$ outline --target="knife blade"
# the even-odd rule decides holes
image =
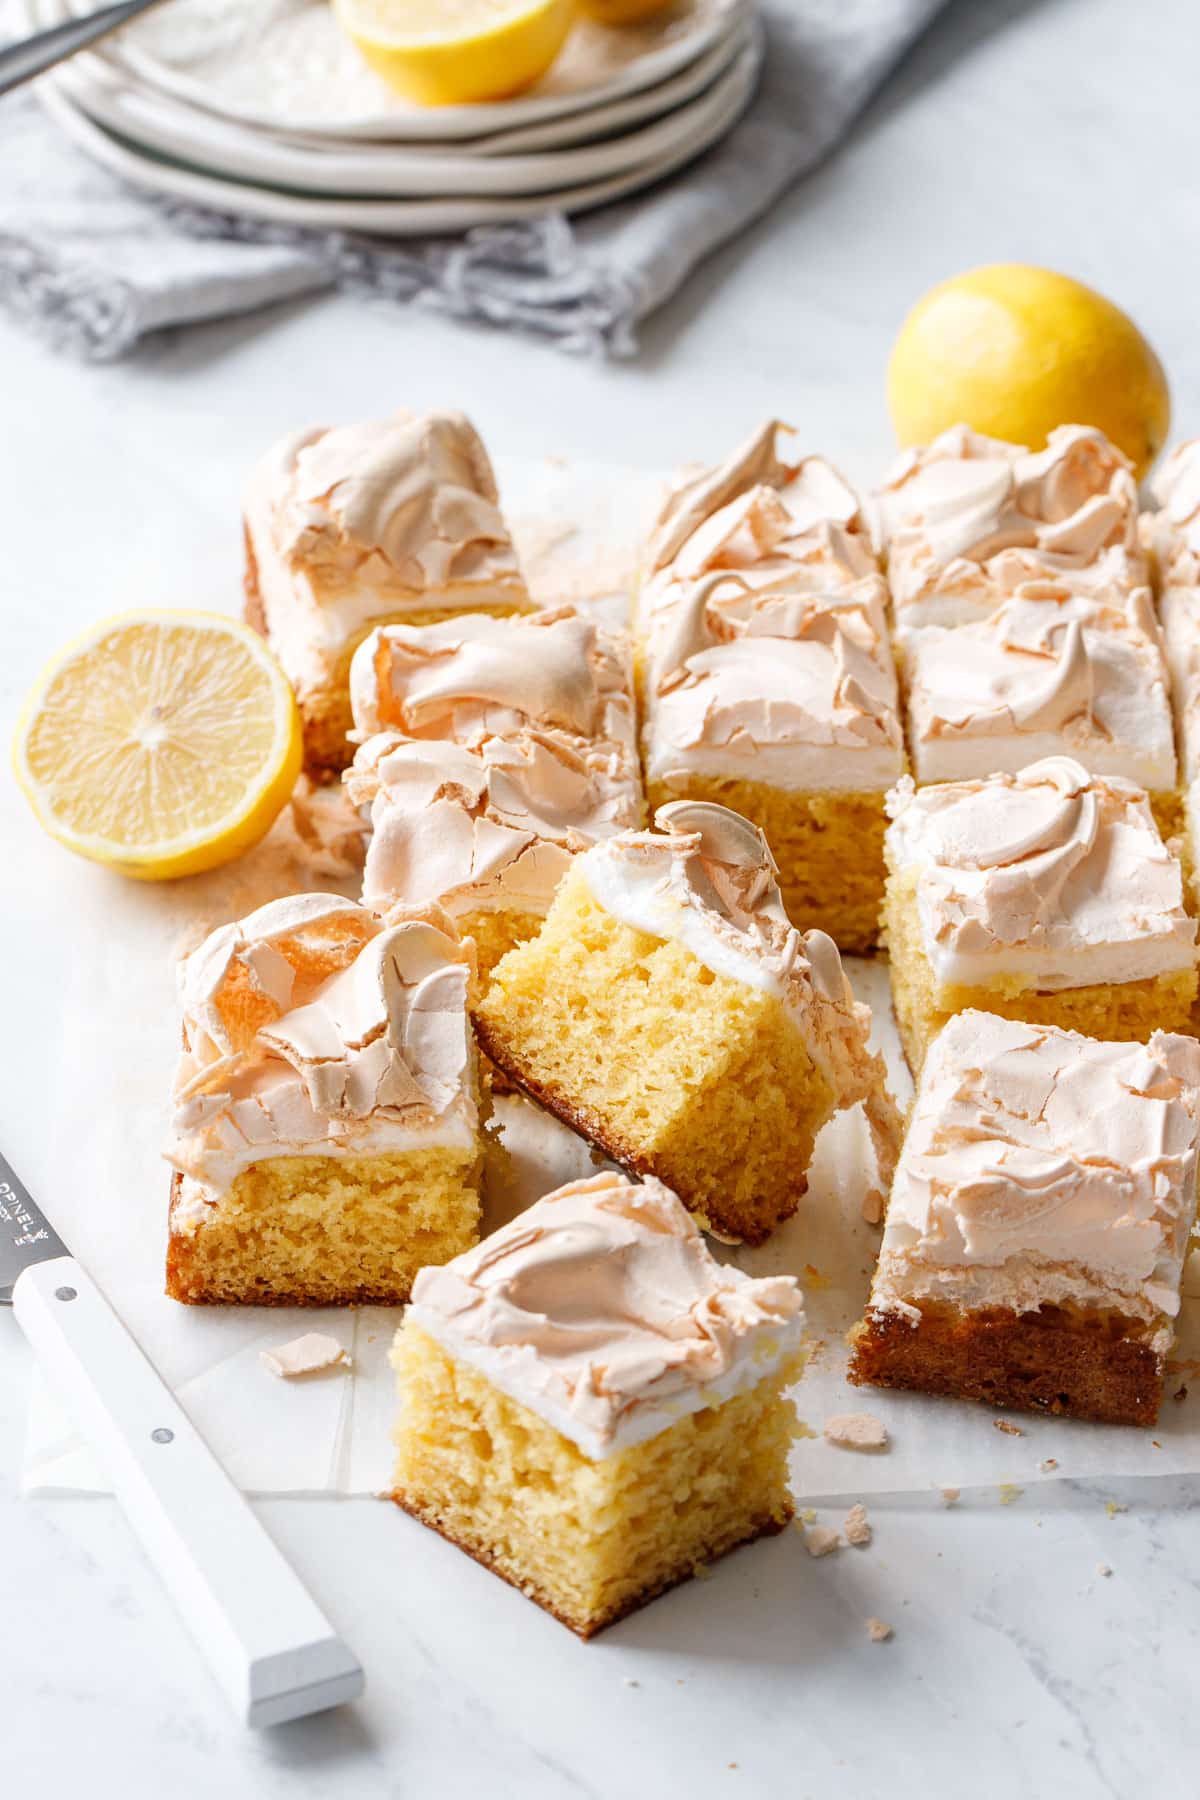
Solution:
[[[5,1158],[0,1154],[0,1303],[12,1304],[17,1321],[109,1471],[119,1501],[229,1700],[246,1724],[257,1727],[281,1723],[355,1699],[364,1690],[364,1670],[315,1603],[178,1403],[80,1264],[74,1259]]]

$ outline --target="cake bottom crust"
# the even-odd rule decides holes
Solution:
[[[400,1508],[523,1594],[586,1642],[663,1594],[695,1577],[696,1570],[758,1540],[782,1532],[795,1514],[790,1504],[784,1513],[767,1514],[749,1524],[735,1540],[696,1555],[676,1571],[662,1577],[608,1611],[583,1622],[572,1618],[532,1581],[519,1578],[483,1547],[473,1544],[446,1527],[432,1510],[426,1510],[397,1490],[391,1497]]]
[[[763,831],[779,869],[779,882],[787,915],[799,929],[823,929],[845,953],[866,953],[878,944],[884,887],[885,796],[883,792],[826,790],[795,791],[735,778],[687,774],[667,783],[654,779],[647,784],[650,817],[659,806],[681,798],[716,802],[748,818]]]
[[[992,1407],[1048,1413],[1105,1423],[1152,1425],[1159,1415],[1166,1357],[1150,1343],[1151,1327],[1116,1313],[1046,1307],[1027,1314],[999,1308],[965,1311],[939,1304],[922,1306],[918,1322],[896,1311],[871,1309],[854,1332],[848,1378],[853,1383],[978,1401]]]

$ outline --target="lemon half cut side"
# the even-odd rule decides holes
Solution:
[[[369,64],[392,88],[421,105],[436,106],[472,104],[505,99],[527,90],[545,74],[560,53],[575,16],[575,0],[411,0],[333,0],[338,21]]]
[[[132,876],[152,880],[196,873],[229,861],[264,836],[292,791],[301,763],[301,728],[293,691],[266,645],[244,625],[221,615],[164,609],[131,612],[103,620],[50,660],[33,687],[18,723],[13,752],[16,776],[42,826],[68,849]]]

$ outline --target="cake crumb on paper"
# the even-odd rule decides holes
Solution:
[[[1130,1510],[1127,1504],[1110,1499],[1106,1504],[1105,1508],[1107,1516],[1111,1519],[1119,1514],[1127,1513]]]
[[[847,1543],[854,1546],[863,1547],[869,1545],[872,1539],[872,1529],[867,1517],[866,1508],[860,1503],[856,1503],[848,1512],[843,1524],[843,1530]]]
[[[1174,1393],[1172,1397],[1175,1402],[1181,1402],[1187,1399],[1189,1390],[1186,1384],[1182,1384]]]
[[[1003,1483],[998,1486],[1000,1504],[1006,1506],[1014,1504],[1019,1500],[1023,1493],[1023,1489],[1018,1485],[1011,1483]]]
[[[637,1688],[641,1685],[636,1678],[624,1677],[622,1682],[626,1687],[633,1688]]]
[[[873,1643],[881,1643],[890,1640],[894,1634],[892,1626],[878,1617],[872,1616],[867,1619],[866,1628],[869,1639]]]
[[[815,1524],[817,1519],[817,1514],[815,1509],[811,1507],[807,1507],[802,1510],[799,1516],[799,1522],[805,1526]]]
[[[840,1534],[832,1528],[814,1524],[808,1528],[805,1535],[805,1546],[811,1557],[822,1557],[829,1554],[839,1548],[841,1541]]]
[[[868,1189],[863,1198],[861,1211],[864,1222],[870,1225],[877,1225],[882,1222],[884,1210],[884,1197],[879,1189],[873,1187]]]
[[[307,1333],[282,1345],[260,1351],[260,1361],[271,1373],[281,1378],[295,1378],[337,1367],[349,1368],[351,1359],[347,1351],[335,1338],[319,1333]]]
[[[825,1439],[836,1446],[855,1450],[876,1451],[886,1449],[889,1443],[889,1435],[881,1420],[869,1413],[850,1413],[833,1415],[826,1419],[823,1429]]]
[[[1096,1566],[1096,1572],[1099,1576],[1107,1578],[1111,1576],[1113,1572],[1111,1566],[1102,1562]]]
[[[946,1506],[954,1505],[959,1499],[961,1495],[961,1491],[960,1487],[944,1486],[940,1489],[943,1501]]]
[[[1057,1469],[1059,1465],[1057,1459],[1051,1457],[1040,1460],[1038,1467],[1041,1472],[1050,1472]]]
[[[997,1418],[992,1421],[994,1429],[1007,1435],[1018,1437],[1024,1436],[1023,1430],[1016,1425],[1002,1418]]]

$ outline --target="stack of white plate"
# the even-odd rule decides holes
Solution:
[[[579,213],[645,187],[692,160],[732,128],[753,95],[761,60],[761,32],[753,0],[683,0],[641,25],[610,29],[582,20],[549,76],[520,98],[484,105],[423,109],[395,94],[373,73],[338,27],[327,0],[172,0],[43,79],[39,89],[51,113],[90,155],[125,178],[181,200],[277,222],[405,236],[515,220],[552,209]],[[97,0],[25,0],[32,30],[92,10]]]

